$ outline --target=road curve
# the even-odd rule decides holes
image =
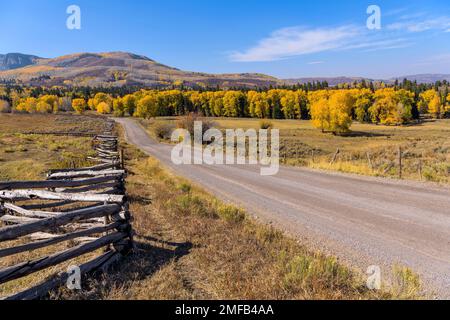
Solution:
[[[336,256],[341,260],[365,272],[368,266],[377,265],[381,267],[384,274],[391,274],[391,267],[396,264],[407,266],[419,273],[428,293],[438,298],[450,299],[450,189],[427,184],[339,174],[332,174],[298,168],[282,167],[276,176],[261,176],[258,166],[243,166],[173,165],[170,156],[172,146],[158,143],[149,138],[144,129],[132,119],[114,119],[124,127],[127,140],[148,154],[157,158],[177,173],[195,182],[219,197],[243,207],[257,218],[274,224],[299,238],[303,243]]]

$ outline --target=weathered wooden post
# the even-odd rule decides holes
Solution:
[[[330,163],[330,165],[334,164],[335,160],[336,162],[337,157],[340,152],[340,150],[338,147]]]
[[[423,167],[422,160],[423,159],[419,159],[418,168],[418,169],[420,180],[423,180],[422,165]]]
[[[371,159],[370,154],[367,150],[366,154],[369,166],[372,171],[373,169],[373,165]]]
[[[120,168],[123,169],[124,169],[124,156],[123,149],[121,149],[120,152]]]
[[[399,179],[402,179],[403,172],[402,155],[402,150],[401,146],[399,146],[398,151],[398,155],[399,171]]]

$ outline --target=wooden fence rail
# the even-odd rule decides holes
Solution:
[[[98,164],[90,167],[69,169],[53,169],[48,172],[46,181],[10,181],[0,182],[0,222],[4,225],[0,229],[0,259],[64,243],[74,243],[74,246],[32,260],[14,264],[0,269],[0,284],[21,278],[104,248],[104,252],[92,259],[79,265],[80,273],[85,274],[97,270],[105,270],[111,264],[133,248],[133,231],[131,225],[131,219],[125,194],[125,181],[126,173],[123,169],[123,156],[118,147],[118,138],[112,134],[114,125],[108,121],[104,134],[93,137],[93,147],[97,154],[94,158]],[[59,272],[34,287],[2,299],[37,299],[66,282],[69,276],[67,272]]]

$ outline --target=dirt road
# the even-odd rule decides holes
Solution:
[[[391,267],[395,264],[407,266],[419,273],[429,293],[435,292],[438,298],[450,298],[450,189],[424,184],[375,178],[325,173],[297,168],[282,167],[276,176],[261,176],[258,166],[242,166],[174,165],[169,157],[173,146],[156,143],[148,137],[144,129],[132,119],[116,119],[125,129],[128,141],[158,159],[181,175],[201,185],[207,190],[223,199],[244,207],[257,218],[274,224],[301,239],[305,244],[334,255],[365,272],[370,265],[380,265],[385,276],[391,273]]]

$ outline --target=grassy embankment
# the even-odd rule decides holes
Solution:
[[[280,130],[280,161],[285,164],[305,167],[375,176],[397,178],[399,174],[398,159],[398,148],[402,147],[403,178],[414,180],[432,181],[446,184],[450,183],[450,120],[428,121],[418,125],[397,127],[354,123],[352,127],[352,132],[345,136],[337,136],[327,133],[323,133],[313,127],[310,121],[288,120],[269,120],[273,127]],[[220,129],[249,128],[259,129],[260,121],[256,119],[243,119],[213,118],[208,119],[216,123]],[[142,120],[141,122],[148,127],[151,134],[155,136],[154,128],[163,126],[172,127],[176,125],[177,118],[159,118],[155,120]],[[338,147],[340,151],[335,162],[330,163]]]
[[[52,298],[88,299],[324,299],[375,299],[414,298],[418,296],[419,285],[417,277],[408,270],[400,268],[394,269],[394,287],[372,292],[365,287],[364,278],[340,263],[333,257],[327,257],[318,252],[312,252],[293,239],[272,228],[259,224],[248,217],[242,210],[223,203],[199,188],[165,170],[157,161],[146,156],[131,146],[124,144],[127,167],[130,173],[126,183],[133,215],[137,247],[135,253],[127,257],[108,274],[100,279],[83,282],[84,290],[76,293],[64,291],[52,294]],[[9,179],[29,179],[28,172],[5,169],[12,161],[35,161],[33,177],[39,178],[44,171],[54,165],[54,158],[63,157],[63,152],[75,152],[75,148],[83,148],[76,154],[85,154],[89,148],[89,142],[71,138],[63,140],[59,137],[40,136],[32,143],[27,139],[34,136],[6,133],[0,129],[2,140],[0,155],[6,159],[1,162],[1,172]],[[61,267],[1,286],[0,295],[19,289],[43,278],[52,272],[65,270]],[[8,158],[12,155],[4,150],[23,144],[28,151],[14,151],[16,157]],[[56,143],[62,143],[50,158],[49,146]],[[13,121],[22,120],[21,116],[8,118]],[[18,261],[2,260],[3,265]]]

